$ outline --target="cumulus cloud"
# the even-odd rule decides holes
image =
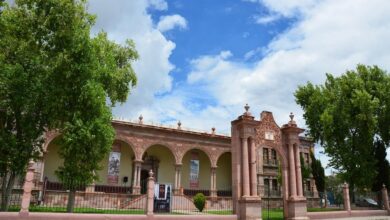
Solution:
[[[279,14],[271,14],[269,15],[263,16],[255,15],[254,18],[256,23],[261,24],[268,24],[273,22],[277,20],[281,17]]]
[[[357,63],[372,65],[376,64],[385,69],[390,70],[390,53],[388,53],[390,33],[390,2],[385,0],[373,0],[368,4],[362,0],[290,1],[253,0],[254,4],[264,4],[273,13],[285,17],[297,17],[291,27],[278,35],[266,47],[255,48],[247,53],[244,60],[238,58],[227,48],[214,54],[207,54],[192,58],[189,62],[190,69],[186,82],[181,82],[172,89],[172,80],[169,73],[174,67],[168,60],[175,47],[175,43],[166,39],[147,12],[147,7],[155,7],[148,1],[123,1],[117,4],[111,4],[105,1],[95,1],[100,3],[95,5],[91,0],[91,11],[98,12],[99,19],[95,31],[104,28],[112,38],[122,42],[126,38],[133,38],[142,57],[134,66],[138,74],[139,80],[138,86],[125,104],[115,110],[115,114],[124,117],[135,118],[142,113],[145,119],[174,124],[180,119],[184,126],[208,130],[213,126],[225,133],[230,132],[230,122],[244,111],[243,106],[247,103],[251,106],[251,110],[258,120],[260,111],[265,110],[272,111],[278,124],[281,125],[289,120],[288,116],[290,112],[294,112],[299,125],[305,127],[301,109],[295,102],[293,94],[297,87],[309,81],[316,83],[323,83],[327,72],[338,75],[349,69],[354,69]],[[260,59],[253,55],[261,53]],[[327,160],[326,156],[321,156],[321,160]]]
[[[187,22],[185,18],[179,15],[175,14],[176,15],[162,16],[160,19],[160,20],[157,25],[157,29],[162,32],[165,32],[173,29],[177,27],[183,29],[187,28]]]
[[[147,10],[151,8],[159,10],[164,10],[168,7],[166,2],[162,0],[139,0],[135,1],[119,0],[114,4],[109,1],[99,0],[89,1],[89,11],[98,15],[97,22],[93,30],[95,33],[103,29],[108,33],[109,38],[114,40],[120,43],[124,43],[127,38],[133,39],[140,57],[133,65],[138,79],[138,84],[129,97],[128,101],[122,105],[115,108],[114,113],[119,116],[124,116],[133,118],[138,116],[144,107],[148,106],[155,101],[155,95],[164,92],[170,91],[172,86],[172,77],[168,74],[174,69],[174,65],[168,60],[175,47],[175,43],[165,38],[161,31],[157,30],[153,21]]]

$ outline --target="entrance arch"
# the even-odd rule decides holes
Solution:
[[[168,183],[173,185],[175,180],[175,159],[174,155],[171,150],[167,147],[159,144],[155,144],[148,147],[144,152],[142,156],[141,175],[141,182],[146,182],[149,175],[149,170],[153,170],[156,182],[163,183]]]
[[[194,148],[187,151],[184,155],[182,159],[182,166],[181,185],[184,189],[184,193],[189,190],[200,190],[205,191],[206,196],[210,196],[211,184],[211,162],[209,156],[203,151],[200,149]]]
[[[217,162],[216,177],[216,184],[217,196],[226,196],[230,197],[231,196],[232,184],[232,168],[231,163],[232,159],[231,152],[226,152],[222,154],[218,158]]]
[[[290,116],[290,121],[280,128],[275,122],[271,112],[262,112],[259,121],[256,121],[249,111],[249,106],[245,105],[245,113],[232,122],[232,163],[233,198],[234,202],[233,209],[240,219],[256,219],[261,218],[261,199],[257,191],[258,173],[256,163],[256,151],[260,147],[268,146],[280,155],[283,194],[284,214],[284,219],[308,219],[307,214],[306,199],[303,195],[299,151],[299,136],[304,130],[297,127],[292,114]],[[265,159],[257,157],[259,160]]]

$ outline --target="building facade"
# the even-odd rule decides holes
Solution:
[[[137,122],[113,120],[112,124],[116,132],[115,140],[111,151],[101,163],[102,170],[97,171],[99,180],[86,188],[89,192],[97,192],[101,193],[108,192],[116,187],[134,195],[139,195],[146,192],[146,181],[149,171],[153,170],[157,182],[172,185],[174,195],[181,195],[192,196],[200,191],[209,198],[214,199],[223,198],[228,199],[232,197],[232,165],[231,136],[217,134],[214,127],[208,132],[202,132],[184,129],[179,121],[176,127],[146,124],[141,116]],[[268,204],[263,201],[263,206],[270,204],[271,207],[283,207],[281,180],[282,182],[280,159],[277,151],[273,148],[260,143],[256,143],[256,162],[257,192],[264,200],[268,200]],[[58,154],[59,147],[55,141],[60,135],[55,132],[48,132],[46,138],[42,160],[36,163],[35,172],[36,187],[42,190],[58,187],[58,179],[55,174],[55,170],[63,163]],[[318,195],[313,178],[310,177],[302,181],[305,195],[308,200],[308,206],[315,206],[318,202]],[[305,137],[299,137],[300,144],[299,149],[300,154],[307,166],[311,164],[310,152],[314,151],[314,142]],[[268,115],[273,119],[272,113],[264,111],[256,128],[259,134],[269,126],[266,121],[262,121],[263,115]],[[265,132],[265,139],[273,140],[275,134]]]

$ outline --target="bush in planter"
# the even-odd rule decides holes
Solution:
[[[193,197],[193,201],[196,208],[201,212],[202,212],[205,206],[206,200],[206,198],[203,193],[198,193]]]

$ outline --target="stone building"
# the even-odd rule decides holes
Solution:
[[[102,169],[96,172],[101,179],[85,189],[91,192],[105,192],[115,187],[121,188],[132,194],[137,195],[144,193],[149,170],[153,170],[157,182],[172,184],[174,195],[193,195],[197,192],[202,192],[210,198],[232,198],[232,140],[230,136],[218,134],[214,127],[208,132],[203,132],[184,129],[180,122],[174,127],[159,125],[145,124],[141,115],[137,122],[113,120],[112,124],[116,131],[116,135],[112,150],[101,163]],[[269,201],[271,207],[283,207],[279,154],[270,144],[255,143],[256,153],[257,191],[264,201]],[[37,186],[46,188],[55,187],[58,181],[55,171],[62,162],[58,155],[59,147],[54,140],[58,138],[58,134],[50,131],[46,136],[42,160],[36,163],[35,176]],[[266,140],[274,140],[279,133],[268,132],[267,128],[271,122],[275,123],[271,112],[262,112],[256,128],[258,134]],[[319,201],[313,178],[303,179],[303,189],[308,201],[308,207]],[[311,161],[309,153],[314,150],[314,143],[306,137],[299,137],[299,151],[305,164],[309,165]],[[268,202],[263,202],[264,207]]]

